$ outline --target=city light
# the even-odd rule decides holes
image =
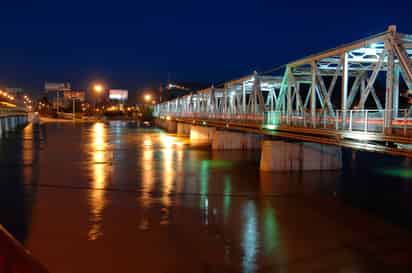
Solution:
[[[103,90],[104,89],[102,85],[100,84],[95,84],[93,88],[96,93],[101,93]]]
[[[4,91],[0,90],[0,96],[1,96],[9,100],[13,100],[11,101],[15,100],[15,97],[11,96],[11,95]]]
[[[147,94],[144,96],[144,100],[148,102],[152,99],[150,98],[152,98],[150,94]]]

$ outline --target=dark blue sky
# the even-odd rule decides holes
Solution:
[[[0,86],[19,86],[38,92],[43,89],[43,81],[71,81],[74,88],[85,89],[90,81],[98,79],[106,82],[110,87],[125,88],[133,91],[149,86],[155,86],[167,80],[169,71],[173,81],[195,81],[209,83],[232,79],[250,73],[254,70],[263,71],[306,55],[385,30],[389,24],[397,24],[400,32],[412,33],[411,3],[399,1],[380,3],[376,1],[305,1],[301,3],[297,1],[149,1],[56,1],[16,1],[0,4]]]

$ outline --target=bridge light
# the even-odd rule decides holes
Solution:
[[[264,128],[265,129],[271,130],[275,130],[279,127],[276,125],[271,125],[270,124],[263,126]]]
[[[371,45],[370,43],[370,48],[376,49],[379,48],[383,47],[383,45],[379,43],[372,43]]]
[[[166,120],[171,120],[171,118],[172,117],[168,116],[167,115]]]

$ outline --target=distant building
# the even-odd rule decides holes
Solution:
[[[63,97],[64,103],[65,105],[69,103],[72,103],[73,99],[80,102],[84,102],[85,100],[85,92],[83,91],[64,91],[63,93]]]
[[[109,92],[109,99],[114,102],[116,102],[123,103],[127,101],[128,97],[128,90],[118,89],[110,89]]]
[[[207,85],[198,83],[192,83],[186,82],[188,83],[170,83],[163,85],[160,86],[160,102],[165,101],[171,100],[185,95],[198,90],[208,87]]]
[[[11,95],[15,97],[17,97],[19,95],[23,94],[24,92],[23,88],[13,87],[8,87],[4,89],[6,90],[5,91]]]
[[[70,92],[71,90],[71,85],[69,82],[61,83],[45,82],[44,88],[45,88],[46,97],[52,102],[53,108],[59,109],[60,108],[64,107],[65,103],[64,94],[64,92]]]
[[[110,89],[109,92],[109,99],[111,103],[110,104],[112,105],[109,109],[120,111],[124,111],[124,106],[128,99],[128,90],[120,89]]]
[[[44,85],[45,91],[46,92],[58,92],[71,91],[71,86],[70,82],[60,83],[45,82],[45,87]]]

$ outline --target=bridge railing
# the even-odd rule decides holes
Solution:
[[[262,113],[219,113],[197,112],[168,112],[159,114],[159,116],[165,117],[213,120],[226,122],[241,123],[261,126],[267,129],[276,129],[280,127],[308,128],[313,129],[343,131],[382,134],[398,136],[412,136],[412,111],[405,109],[395,111],[389,110],[370,109],[360,110],[337,110],[332,113],[325,111],[318,111],[314,115],[308,111],[302,112],[303,111],[287,113],[282,111],[269,111]],[[391,117],[391,123],[385,126],[384,121],[385,114]]]
[[[18,107],[13,108],[1,107],[0,108],[0,117],[3,116],[23,115],[26,115],[28,113],[26,109]]]
[[[226,121],[232,121],[241,122],[256,123],[263,124],[264,120],[264,113],[249,114],[251,113],[218,113],[196,112],[167,112],[156,115],[162,117],[186,118],[197,119],[213,120]]]
[[[264,120],[264,127],[276,129],[280,126],[285,126],[301,128],[326,129],[340,131],[349,131],[369,133],[381,133],[399,136],[412,136],[412,111],[405,109],[394,111],[390,110],[366,109],[364,110],[338,110],[333,113],[322,112],[318,112],[314,115],[308,112],[293,112],[289,114],[280,111],[266,112]],[[385,115],[392,117],[390,124],[385,128],[384,120]]]

